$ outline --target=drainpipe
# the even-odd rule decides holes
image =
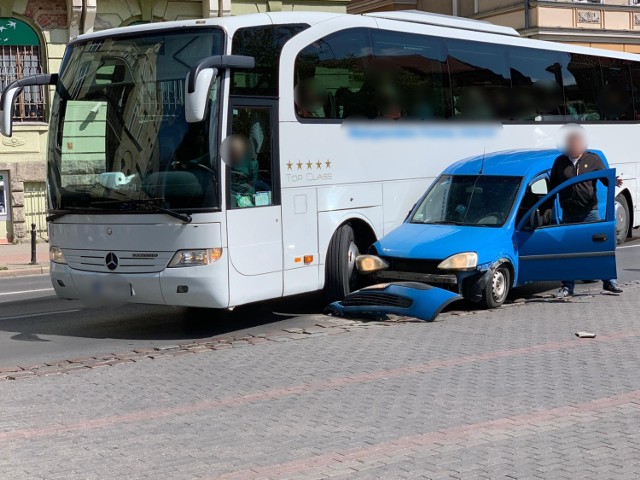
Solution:
[[[222,0],[218,0],[218,9],[217,16],[219,17],[223,17],[224,15],[224,1]]]
[[[452,0],[452,15],[454,16],[458,16],[459,14],[459,9],[458,0]]]
[[[525,30],[529,29],[530,27],[530,17],[529,12],[530,4],[530,0],[523,0],[524,4],[524,26]]]

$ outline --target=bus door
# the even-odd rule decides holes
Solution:
[[[229,132],[223,148],[227,173],[226,191],[227,213],[227,226],[230,280],[230,306],[282,296],[283,284],[282,216],[280,197],[277,122],[277,100],[236,97],[231,97],[229,111]]]

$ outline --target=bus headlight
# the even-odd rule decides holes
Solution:
[[[462,253],[456,254],[449,257],[440,263],[438,266],[439,269],[450,270],[459,270],[463,271],[468,270],[472,270],[476,268],[477,264],[478,257],[476,252],[464,252]]]
[[[59,247],[51,246],[50,247],[49,254],[51,262],[59,264],[67,264],[66,260],[62,251]]]
[[[361,255],[356,257],[356,267],[359,272],[364,273],[371,273],[388,268],[389,264],[384,260],[374,255]]]
[[[168,265],[169,268],[182,267],[212,264],[222,257],[222,248],[212,248],[210,249],[178,250],[171,260]]]

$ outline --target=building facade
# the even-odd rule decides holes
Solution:
[[[0,91],[17,78],[39,73],[58,72],[67,42],[80,34],[138,23],[167,21],[218,16],[218,0],[1,0],[0,5]],[[12,138],[0,137],[0,243],[28,241],[31,224],[35,224],[39,237],[46,239],[46,156],[48,129],[47,119],[52,89],[27,87],[16,104],[14,129]],[[276,11],[307,10],[330,11],[344,13],[350,0],[223,0],[223,15],[232,15]]]
[[[515,28],[524,36],[534,38],[630,52],[640,54],[640,0],[352,0],[348,8],[348,13],[364,13],[378,11],[411,10],[420,10],[435,13],[460,16],[489,22]]]

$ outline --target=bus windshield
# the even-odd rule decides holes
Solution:
[[[422,201],[411,221],[413,223],[464,225],[471,226],[498,227],[504,224],[510,213],[521,182],[521,177],[509,176],[477,175],[443,175],[436,182]]]
[[[218,175],[218,79],[214,82],[209,97],[209,120],[188,125],[184,113],[184,82],[190,68],[202,58],[223,52],[224,33],[219,29],[192,29],[174,33],[163,32],[150,35],[108,37],[71,45],[67,51],[60,75],[52,108],[48,175],[52,210],[60,211],[84,209],[131,211],[144,209],[150,205],[173,210],[195,211],[219,208]]]

